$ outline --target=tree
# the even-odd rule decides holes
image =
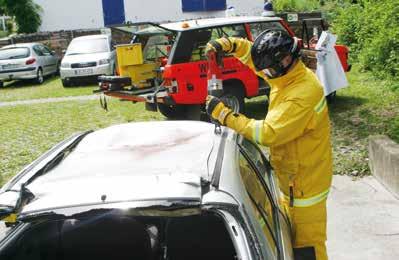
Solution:
[[[15,17],[15,21],[18,27],[18,33],[32,33],[36,32],[41,24],[41,18],[40,14],[42,10],[40,6],[33,2],[33,0],[0,0],[0,9],[4,9],[7,14],[11,16]]]

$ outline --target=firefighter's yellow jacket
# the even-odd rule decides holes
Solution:
[[[282,192],[289,197],[289,183],[294,185],[294,195],[295,199],[319,198],[326,198],[322,195],[327,192],[331,184],[332,168],[332,158],[330,140],[330,124],[327,105],[322,88],[314,73],[309,70],[300,60],[292,70],[285,75],[274,79],[268,79],[261,73],[257,73],[268,82],[271,88],[270,96],[269,111],[264,120],[249,119],[243,115],[236,115],[230,114],[225,121],[226,125],[248,138],[262,145],[270,147],[271,162],[282,184]],[[216,40],[222,45],[224,51],[229,52],[235,50],[234,56],[255,71],[250,52],[252,43],[242,38],[229,37]],[[297,206],[301,206],[301,200],[297,200]],[[217,108],[213,113],[218,113]]]
[[[250,119],[243,115],[230,113],[225,119],[225,124],[239,133],[259,144],[270,147],[270,160],[279,180],[281,190],[287,201],[292,203],[291,208],[297,210],[297,217],[294,221],[298,230],[301,230],[300,223],[320,222],[318,227],[313,225],[315,232],[310,231],[311,227],[305,227],[309,232],[300,231],[306,237],[298,236],[293,246],[300,247],[309,244],[316,244],[326,240],[325,235],[325,223],[326,219],[325,204],[332,178],[332,155],[330,141],[330,124],[327,106],[322,87],[315,75],[300,60],[286,75],[273,79],[268,79],[261,73],[255,71],[250,52],[252,45],[250,41],[240,38],[222,38],[217,40],[221,45],[224,51],[233,53],[243,63],[251,68],[268,82],[271,88],[268,114],[264,120]],[[316,246],[318,259],[327,259],[324,251]],[[312,216],[308,208],[321,207],[317,216]],[[212,114],[216,119],[224,106],[216,107]],[[294,199],[290,201],[290,194]],[[306,210],[305,214],[299,213]],[[291,210],[291,214],[295,211]]]

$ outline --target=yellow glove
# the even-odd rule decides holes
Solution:
[[[225,106],[225,105],[219,98],[209,95],[208,94],[206,101],[206,110],[208,115],[213,119],[219,121],[221,125],[225,125],[226,119],[233,111],[229,108]]]

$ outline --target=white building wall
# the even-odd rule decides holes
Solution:
[[[216,17],[225,16],[225,11],[199,12],[182,12],[182,0],[124,0],[126,21],[136,22],[147,21],[161,22],[164,21],[174,21],[193,18],[204,17]],[[237,14],[244,15],[259,15],[262,13],[264,0],[227,0],[227,7],[234,6]]]
[[[43,8],[42,17],[42,24],[39,30],[44,31],[71,30],[76,29],[92,29],[104,27],[102,3],[102,0],[33,0]]]
[[[33,0],[42,7],[42,24],[39,31],[55,31],[59,30],[90,29],[100,28],[104,27],[102,0]],[[152,21],[156,22],[169,21],[174,21],[193,18],[204,17],[218,17],[226,15],[224,11],[202,12],[182,12],[182,0],[124,0],[126,21],[138,22],[139,21]],[[227,0],[227,7],[234,6],[237,14],[246,15],[257,15],[261,14],[264,0]]]

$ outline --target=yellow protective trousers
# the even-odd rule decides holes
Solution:
[[[332,154],[330,140],[330,124],[327,105],[322,87],[315,74],[299,60],[288,73],[278,78],[270,79],[260,72],[254,72],[266,80],[271,87],[268,112],[265,119],[261,120],[252,119],[240,114],[229,113],[224,119],[226,125],[256,143],[270,147],[270,161],[279,180],[279,187],[285,198],[287,211],[290,216],[294,232],[294,247],[304,249],[297,251],[307,254],[314,249],[318,260],[328,259],[325,247],[326,235],[326,201],[332,178]],[[242,62],[254,70],[251,54],[252,43],[246,39],[229,37],[217,40],[225,52],[232,53]],[[222,113],[225,109],[221,108],[214,111]],[[220,116],[212,114],[215,119]]]
[[[315,254],[317,260],[328,260],[325,242],[327,238],[326,233],[327,212],[326,209],[326,199],[320,202],[315,205],[307,207],[291,207],[288,200],[283,200],[284,209],[285,209],[290,220],[293,234],[293,248],[294,246],[296,260],[309,260],[313,259],[310,254]],[[310,249],[313,253],[308,253]]]

